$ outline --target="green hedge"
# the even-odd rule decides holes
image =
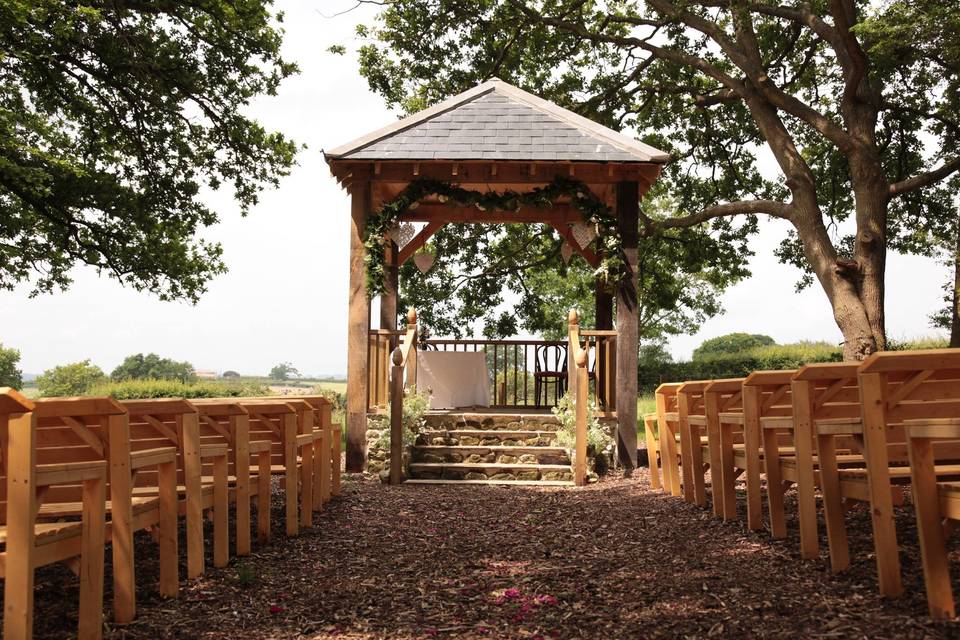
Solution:
[[[271,395],[268,386],[257,384],[243,384],[203,381],[188,384],[171,380],[129,380],[120,382],[109,382],[94,385],[87,390],[86,396],[110,396],[118,400],[164,398],[205,398],[262,396]]]
[[[839,346],[821,342],[810,342],[787,345],[775,345],[753,348],[737,354],[723,355],[691,361],[670,362],[643,364],[639,367],[639,388],[641,392],[651,392],[662,382],[678,382],[698,380],[746,377],[750,372],[762,370],[795,369],[812,362],[837,362],[842,360],[842,352]]]

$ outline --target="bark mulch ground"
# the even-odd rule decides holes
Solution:
[[[849,515],[854,566],[842,576],[832,576],[825,561],[801,562],[794,521],[788,541],[773,541],[764,533],[747,533],[741,523],[722,523],[706,511],[650,490],[644,469],[630,479],[609,477],[585,489],[509,487],[385,486],[366,476],[347,476],[341,497],[316,518],[315,527],[290,540],[282,537],[224,569],[209,569],[204,578],[186,585],[177,601],[163,601],[153,596],[154,547],[147,538],[137,547],[142,564],[138,620],[129,626],[108,628],[107,638],[734,638],[960,638],[960,624],[931,622],[927,617],[918,556],[908,505],[900,524],[907,597],[894,602],[878,598],[866,509],[857,508]],[[38,637],[71,636],[76,599],[73,576],[44,569],[38,578],[37,625]],[[280,502],[276,502],[275,531],[282,531]]]

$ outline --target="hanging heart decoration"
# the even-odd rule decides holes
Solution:
[[[416,229],[411,223],[406,222],[391,228],[387,235],[401,249],[411,241],[416,234]]]
[[[420,252],[414,255],[414,262],[419,271],[423,274],[425,274],[431,270],[435,263],[436,259],[436,255],[430,250],[425,250],[427,251]]]
[[[564,242],[561,247],[561,255],[563,260],[565,264],[569,264],[571,258],[573,254],[573,248],[568,242]]]
[[[586,222],[580,222],[573,225],[571,229],[573,237],[582,248],[587,246],[597,237],[597,232],[594,225]]]

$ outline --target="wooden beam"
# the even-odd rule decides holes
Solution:
[[[567,224],[584,221],[580,211],[569,205],[556,205],[548,208],[532,207],[522,207],[517,211],[505,211],[501,210],[485,212],[472,207],[460,207],[443,204],[420,204],[417,208],[402,214],[400,220],[412,222],[447,222],[470,223],[525,223]]]
[[[391,240],[385,250],[386,257],[384,279],[384,292],[381,296],[380,303],[380,318],[379,325],[380,329],[395,330],[397,326],[397,308],[399,277],[399,250],[396,243]],[[391,349],[396,345],[391,344]]]
[[[598,255],[588,248],[580,246],[573,236],[570,227],[565,224],[559,224],[549,223],[571,246],[591,267],[596,268],[600,265],[600,259]]]
[[[531,172],[532,163],[521,161],[500,161],[386,160],[378,161],[330,160],[330,170],[341,183],[359,183],[365,180],[392,182],[407,182],[419,178],[449,180],[454,177],[458,183],[476,183],[491,186],[504,183],[547,183],[559,176],[569,177],[573,168],[578,179],[586,183],[613,184],[623,181],[637,182],[644,193],[659,175],[661,165],[653,163],[610,163],[582,161],[535,162],[535,171]],[[376,164],[381,168],[376,173]]]
[[[637,427],[638,315],[639,311],[637,283],[638,251],[639,195],[640,190],[638,182],[620,182],[617,192],[618,229],[622,240],[625,273],[617,287],[617,324],[618,334],[616,354],[616,378],[617,382],[616,405],[618,420],[617,448],[619,461],[624,467],[626,473],[630,473],[637,463]]]
[[[403,265],[416,251],[425,245],[432,236],[444,226],[444,222],[434,221],[429,223],[412,239],[399,251],[399,255],[397,263],[398,267]],[[396,325],[392,326],[395,330]]]
[[[363,236],[371,201],[370,183],[355,185],[352,194],[350,235],[347,374],[347,414],[346,418],[347,438],[346,469],[351,472],[362,472],[365,462],[365,452],[368,373],[368,337],[370,308],[366,285],[366,268]]]

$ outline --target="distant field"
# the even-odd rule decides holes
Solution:
[[[322,388],[331,390],[342,394],[346,392],[347,384],[345,381],[330,381],[328,382],[318,382],[317,385]]]

